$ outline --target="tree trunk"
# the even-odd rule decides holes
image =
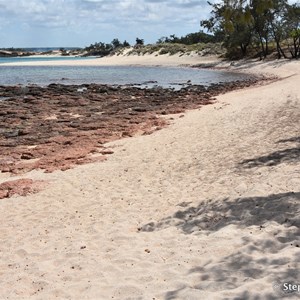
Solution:
[[[259,34],[259,36],[261,47],[262,53],[264,57],[265,59],[267,55],[267,54],[265,49],[263,40],[261,34]]]
[[[279,41],[276,40],[277,49],[278,55],[279,57],[277,58],[281,58],[282,55],[284,58],[287,58],[286,55],[282,49],[280,45]]]
[[[242,52],[242,56],[245,57],[247,52],[247,45],[241,44],[240,47]]]
[[[300,37],[298,38],[294,38],[293,43],[294,41],[294,54],[295,56],[293,57],[297,58],[299,56],[300,52]],[[298,43],[297,41],[298,39]]]
[[[282,55],[285,58],[287,58],[285,54],[280,45],[280,35],[278,36],[277,34],[281,34],[277,32],[279,31],[275,29],[273,24],[271,22],[271,26],[274,39],[275,39],[278,56],[278,59],[280,59]]]
[[[266,55],[270,54],[269,53],[269,48],[268,39],[266,39],[266,48],[265,46],[266,51]]]

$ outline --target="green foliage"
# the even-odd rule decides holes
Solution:
[[[130,45],[126,40],[122,43],[118,40],[120,39],[114,38],[110,44],[108,44],[101,42],[97,42],[89,46],[84,48],[84,52],[85,50],[87,52],[86,56],[106,56],[114,53],[121,52],[116,50],[125,48],[130,46]]]
[[[213,15],[210,19],[202,21],[200,24],[207,29],[212,32],[221,32],[223,35],[223,39],[224,45],[227,49],[230,52],[234,50],[239,47],[243,56],[247,54],[247,47],[250,45],[252,37],[252,18],[249,6],[246,1],[238,0],[233,1],[225,0],[220,3],[212,4],[210,3],[213,9],[211,13]]]
[[[157,42],[158,44],[167,43],[174,43],[181,44],[190,45],[198,43],[209,43],[220,42],[220,40],[216,36],[204,33],[203,31],[199,31],[199,32],[187,34],[188,35],[179,38],[174,35],[176,34],[171,35],[168,37],[161,37]]]
[[[112,40],[111,44],[113,47],[115,49],[122,46],[121,41],[120,43],[119,39],[116,38]]]
[[[139,46],[137,45],[142,46],[144,45],[144,39],[142,39],[136,38],[136,45]]]
[[[261,54],[265,57],[269,54],[269,45],[270,41],[274,41],[276,46],[278,57],[287,57],[281,43],[289,37],[292,38],[292,47],[290,51],[293,57],[299,56],[299,37],[298,33],[300,16],[299,11],[299,4],[289,5],[287,0],[224,0],[214,4],[208,3],[212,6],[211,16],[209,19],[201,21],[201,25],[216,36],[217,32],[221,38],[222,36],[222,41],[227,50],[227,53],[239,57],[244,56],[248,53],[248,49],[259,46],[261,50]]]
[[[295,4],[290,6],[289,6],[286,12],[285,21],[286,19],[286,26],[289,34],[288,45],[289,50],[293,58],[296,58],[300,57],[300,5]]]
[[[122,45],[122,47],[130,47],[130,43],[125,40]]]

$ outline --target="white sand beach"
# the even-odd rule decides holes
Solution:
[[[99,58],[90,57],[89,59],[75,60],[65,59],[57,60],[33,61],[31,60],[19,62],[1,63],[1,66],[20,66],[74,66],[72,65],[81,66],[117,66],[132,65],[139,66],[137,65],[146,66],[184,66],[193,65],[201,63],[212,63],[222,61],[215,56],[200,56],[193,52],[188,55],[177,54],[173,55],[166,54],[162,55],[158,55],[157,53],[142,55],[127,55],[128,51],[121,55],[116,55]],[[46,58],[57,57],[52,55],[44,56],[42,57]],[[36,57],[40,58],[43,56],[37,55]]]
[[[0,299],[154,299],[158,300],[185,299],[294,299],[300,294],[285,295],[274,283],[300,283],[299,267],[300,163],[299,153],[300,133],[300,61],[283,61],[235,63],[229,69],[260,74],[274,74],[282,78],[270,84],[243,89],[218,96],[216,103],[185,113],[183,117],[175,116],[168,127],[149,135],[123,139],[109,144],[114,153],[104,162],[88,164],[69,170],[46,174],[36,170],[13,179],[28,178],[48,181],[48,185],[39,193],[23,197],[16,196],[0,201],[0,267]],[[199,59],[191,57],[174,58],[120,57],[102,59],[99,64],[125,64],[162,65],[199,63]],[[0,183],[12,178],[5,174],[0,174]]]

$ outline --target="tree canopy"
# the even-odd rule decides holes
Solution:
[[[240,57],[247,55],[249,47],[255,48],[256,47],[260,48],[260,55],[266,57],[269,53],[270,41],[275,44],[278,57],[287,57],[286,53],[283,49],[283,42],[288,42],[290,53],[295,58],[299,57],[300,24],[300,9],[299,4],[290,5],[287,0],[224,0],[218,3],[208,3],[212,7],[211,16],[208,20],[202,20],[200,24],[210,32],[221,37],[229,55],[235,55],[239,48]]]
[[[204,31],[198,31],[200,32],[190,33],[180,38],[173,34],[168,37],[161,37],[157,42],[158,44],[165,43],[178,43],[182,44],[189,45],[200,43],[210,43],[219,42],[222,40],[216,35],[209,34],[202,32]]]
[[[120,42],[118,38],[114,38],[111,43],[95,42],[97,43],[92,44],[89,46],[84,48],[84,50],[88,52],[88,55],[106,56],[110,54],[115,50],[119,48],[125,48],[130,46],[130,45],[126,40],[122,43]]]

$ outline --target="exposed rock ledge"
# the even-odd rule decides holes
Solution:
[[[120,86],[116,87],[104,85],[89,84],[80,86],[52,84],[47,87],[30,86],[26,87],[14,86],[0,86],[0,128],[0,171],[18,174],[41,168],[47,172],[51,172],[55,170],[66,170],[80,164],[105,160],[107,155],[112,154],[113,150],[105,148],[104,144],[110,141],[139,134],[149,134],[166,126],[169,122],[160,115],[181,113],[188,109],[194,109],[212,103],[217,95],[235,89],[250,86],[258,82],[257,78],[249,80],[223,84],[214,84],[208,88],[203,86],[190,86],[179,91],[159,88],[147,89]],[[1,195],[5,197],[11,195],[5,191]],[[258,81],[264,83],[264,79]]]

